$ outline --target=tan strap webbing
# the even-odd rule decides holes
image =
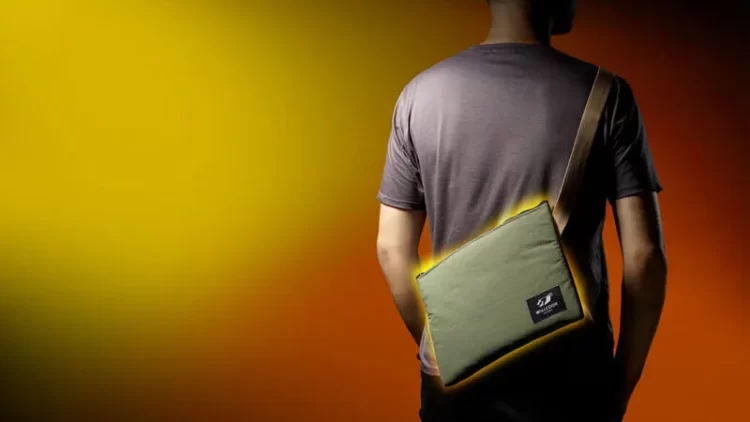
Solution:
[[[552,214],[561,236],[566,227],[572,211],[575,206],[579,190],[582,183],[587,160],[595,138],[601,115],[609,94],[614,75],[601,67],[598,70],[585,107],[578,129],[572,150],[557,199],[553,206]]]

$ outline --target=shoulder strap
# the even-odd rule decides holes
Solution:
[[[581,119],[567,167],[557,199],[553,206],[552,214],[561,236],[566,227],[571,213],[576,203],[577,196],[583,177],[586,162],[594,140],[604,106],[607,100],[614,75],[601,67],[598,70]]]

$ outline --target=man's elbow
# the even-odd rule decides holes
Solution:
[[[382,241],[378,240],[376,247],[376,252],[378,261],[381,267],[385,267],[391,257],[392,248],[382,242]]]
[[[403,244],[394,242],[390,242],[384,239],[378,239],[376,246],[376,252],[379,263],[383,270],[404,265],[408,265],[418,258],[418,254],[416,249],[407,244]]]
[[[623,256],[624,287],[637,291],[649,292],[654,295],[663,296],[666,287],[667,271],[667,259],[663,248],[657,245],[646,244]]]
[[[376,252],[379,263],[384,268],[403,257],[403,249],[393,242],[383,238],[379,237],[376,244]]]

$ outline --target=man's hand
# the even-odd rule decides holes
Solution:
[[[666,259],[662,235],[658,201],[655,193],[627,197],[617,200],[614,205],[614,211],[623,257],[622,302],[620,324],[620,333],[615,358],[618,377],[617,382],[619,405],[624,412],[644,368],[647,356],[658,325],[665,298],[666,284]]]
[[[382,205],[380,209],[379,230],[377,241],[377,254],[380,265],[388,284],[398,310],[416,344],[419,345],[425,322],[423,307],[413,285],[413,272],[419,264],[418,246],[426,218],[425,210],[404,210]]]

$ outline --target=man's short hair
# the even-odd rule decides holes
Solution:
[[[553,25],[552,34],[557,35],[568,33],[572,28],[573,20],[575,15],[577,4],[577,0],[487,0],[488,4],[527,3],[531,5],[533,13],[537,18],[542,17],[545,19],[552,18]]]

